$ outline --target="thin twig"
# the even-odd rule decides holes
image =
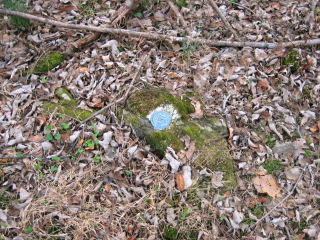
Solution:
[[[275,206],[261,218],[254,224],[248,227],[250,230],[250,228],[254,228],[257,225],[267,217],[277,208],[283,204],[294,192],[298,184],[302,178],[302,177],[308,166],[309,165],[306,165],[300,174],[298,179],[297,179],[296,183],[292,189],[286,197],[280,202]]]
[[[177,37],[168,35],[153,33],[143,32],[139,32],[131,30],[99,27],[92,26],[80,24],[70,24],[52,20],[37,16],[25,13],[15,11],[0,9],[0,14],[18,16],[28,19],[64,28],[75,29],[107,33],[118,35],[123,35],[133,37],[144,38],[162,41],[177,42],[182,43],[187,41],[192,42],[196,42],[201,44],[205,44],[209,46],[216,47],[242,47],[265,48],[274,48],[278,46],[287,47],[304,47],[318,45],[320,44],[320,38],[316,39],[306,40],[301,40],[289,42],[284,42],[280,43],[274,42],[275,43],[261,42],[255,42],[223,41],[219,41],[203,39],[199,38],[188,37]]]
[[[167,2],[170,7],[175,14],[179,20],[181,24],[183,27],[187,26],[187,24],[177,8],[171,0],[167,0]]]
[[[111,210],[109,217],[109,220],[107,224],[107,231],[110,231],[111,224],[113,220],[113,217],[114,213],[113,215],[114,210],[114,206],[116,202],[116,198],[112,197],[111,202],[112,203]]]
[[[209,3],[214,9],[218,14],[221,19],[226,27],[228,28],[237,40],[239,40],[240,39],[238,35],[234,29],[232,27],[223,14],[222,14],[214,0],[209,0]]]
[[[127,90],[123,96],[124,97],[122,97],[115,101],[110,103],[98,111],[92,114],[92,115],[80,122],[80,125],[84,124],[86,122],[91,119],[100,114],[112,106],[121,102],[125,101],[127,98],[133,86],[133,85],[138,77],[141,69],[144,63],[149,56],[149,54],[144,57],[136,71],[136,72]]]
[[[131,1],[126,1],[123,6],[122,6],[114,13],[111,25],[115,26],[114,25],[116,24],[123,18],[131,11],[137,8],[139,5],[140,0],[129,0]]]

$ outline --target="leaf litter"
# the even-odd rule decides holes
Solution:
[[[1,234],[4,239],[182,239],[238,239],[242,237],[261,239],[311,238],[318,239],[320,235],[318,206],[320,201],[319,182],[320,122],[319,118],[320,84],[319,50],[315,47],[299,49],[278,47],[274,49],[250,48],[213,48],[193,42],[177,43],[105,35],[88,44],[77,41],[87,37],[90,33],[66,29],[58,29],[34,23],[31,33],[16,32],[6,17],[1,19],[0,78],[0,106],[1,187],[0,208]],[[229,129],[229,148],[234,158],[238,185],[232,192],[223,191],[223,173],[198,168],[192,164],[197,155],[197,148],[188,135],[183,138],[186,148],[178,153],[168,148],[164,159],[158,159],[143,142],[138,140],[131,127],[117,116],[118,105],[80,126],[76,120],[57,112],[45,113],[41,107],[45,99],[56,103],[55,90],[63,85],[72,94],[81,109],[98,109],[120,98],[126,90],[142,56],[151,51],[151,56],[133,89],[139,89],[145,84],[163,87],[177,95],[185,95],[188,90],[197,90],[201,95],[201,102],[194,100],[194,118],[205,116],[223,116]],[[239,2],[217,1],[218,6],[234,29],[252,41],[305,40],[319,36],[319,4],[302,1],[273,2],[259,1]],[[168,9],[166,1],[140,1],[143,2],[119,23],[124,28],[151,31],[179,36],[191,35],[209,39],[224,40],[233,39],[210,4],[195,1],[187,1],[176,9],[181,13],[178,21],[175,14],[165,19]],[[123,6],[120,1],[86,1],[82,2],[56,1],[45,2],[38,0],[28,4],[30,10],[54,19],[108,27]],[[43,76],[27,73],[43,53],[57,51],[67,52],[75,47],[73,43],[78,43],[78,51],[73,53],[57,67]],[[271,173],[259,175],[261,167],[271,165]],[[180,28],[181,16],[188,26]]]

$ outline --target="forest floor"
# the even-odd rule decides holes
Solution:
[[[52,25],[5,16],[0,18],[0,183],[0,239],[220,239],[320,239],[320,63],[320,46],[285,47],[280,44],[275,48],[229,47],[213,47],[196,40],[190,41],[187,36],[197,39],[278,43],[320,38],[320,1],[239,1],[216,0],[218,7],[238,36],[234,36],[208,1],[186,0],[171,1],[159,0],[143,0],[117,20],[112,21],[126,9],[123,1],[87,0],[35,0],[29,1],[24,11],[33,15],[67,23],[109,27],[181,37],[187,40],[178,42],[115,34],[96,34],[86,31],[56,27]],[[196,113],[206,116],[213,116],[223,120],[229,130],[226,139],[234,164],[237,186],[225,192],[219,172],[193,165],[198,150],[189,144],[184,150],[173,155],[180,162],[186,152],[191,156],[180,167],[177,173],[172,173],[170,164],[156,156],[143,139],[139,139],[129,123],[118,118],[117,111],[124,106],[120,98],[147,85],[164,88],[176,96],[185,96],[188,91],[198,91],[203,107]],[[81,124],[75,119],[57,112],[47,113],[43,107],[45,101],[58,102],[54,91],[61,87],[67,88],[83,110],[100,109],[111,103],[115,103],[101,114]],[[65,55],[63,61],[47,73],[35,74],[34,67],[49,52],[60,52]],[[190,166],[192,185],[181,192],[179,175],[183,165]],[[0,7],[21,11],[24,7],[12,1],[5,0]],[[132,81],[138,70],[141,76]]]

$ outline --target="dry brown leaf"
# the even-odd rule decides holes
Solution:
[[[58,10],[62,11],[71,12],[73,9],[74,11],[74,6],[70,4],[66,5],[63,4],[59,5]]]
[[[115,131],[114,134],[116,142],[121,145],[121,143],[122,145],[124,141],[123,132],[119,131]]]
[[[186,152],[184,150],[180,150],[177,154],[177,155],[179,159],[183,159],[186,155]]]
[[[211,71],[214,72],[215,72],[217,62],[218,62],[217,58],[215,58],[212,63],[211,67]]]
[[[90,72],[89,68],[85,67],[80,67],[76,69],[77,71],[82,72],[86,72],[90,73]]]
[[[319,126],[315,125],[311,127],[310,126],[310,130],[313,134],[314,133],[318,131],[318,127]]]
[[[229,130],[229,139],[230,141],[233,137],[233,135],[234,129],[230,127]]]
[[[105,189],[108,194],[111,190],[111,188],[110,184],[105,184]]]
[[[37,135],[35,136],[29,136],[28,141],[32,142],[37,143],[43,142],[45,139],[46,138],[42,135]]]
[[[271,118],[270,117],[270,116],[269,112],[265,111],[263,111],[262,113],[261,111],[261,116],[265,119]]]
[[[40,115],[42,116],[37,116],[36,119],[39,123],[38,127],[40,128],[46,124],[47,120],[47,116],[45,115]]]
[[[273,2],[272,4],[274,9],[279,10],[280,10],[280,3],[278,2]]]
[[[178,73],[174,72],[169,72],[168,74],[168,78],[171,79],[181,79],[181,78]]]
[[[309,59],[308,57],[307,63],[303,68],[304,70],[308,70],[311,66],[313,61],[313,59],[311,56]]]
[[[257,85],[259,87],[264,91],[266,91],[268,88],[268,83],[264,81],[259,81]]]
[[[195,141],[192,141],[189,146],[189,148],[187,152],[186,153],[186,157],[189,161],[191,159],[193,154],[195,150]]]
[[[187,148],[189,148],[190,142],[190,136],[187,135],[183,137],[183,140],[185,144],[186,149]]]
[[[267,174],[267,170],[265,169],[266,168],[260,167],[258,171],[257,170],[256,175],[258,175],[263,176]]]
[[[192,102],[193,107],[194,105],[195,111],[195,112],[189,115],[193,118],[202,118],[203,114],[203,110],[201,108],[201,103],[199,101],[195,100],[193,101]]]
[[[176,176],[176,179],[177,187],[179,191],[183,191],[184,189],[184,180],[183,175],[182,173],[178,173]]]
[[[303,240],[305,236],[305,233],[300,233],[302,234],[298,235],[297,240]]]
[[[86,146],[85,150],[94,150],[95,148],[94,144],[93,146],[87,147]]]
[[[70,137],[70,133],[64,133],[62,134],[61,135],[61,139],[65,140],[65,141]]]
[[[76,146],[76,148],[80,148],[82,145],[84,141],[84,139],[80,139]]]
[[[87,105],[94,108],[100,108],[104,106],[104,102],[103,99],[99,98],[93,97],[91,101],[87,101]]]
[[[280,193],[281,189],[277,184],[275,180],[272,175],[264,175],[262,176],[258,176],[253,179],[253,183],[256,189],[259,193],[266,193],[270,196],[274,198],[275,197],[281,197],[281,195]]]

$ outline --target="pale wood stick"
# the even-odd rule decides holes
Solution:
[[[223,22],[225,26],[229,29],[237,40],[241,40],[240,39],[237,33],[236,32],[229,23],[223,14],[222,14],[214,0],[209,0],[209,3],[214,9],[216,11]]]
[[[54,25],[59,27],[71,29],[75,29],[107,33],[118,35],[123,35],[133,37],[144,38],[162,41],[178,42],[180,43],[188,41],[203,44],[214,47],[242,47],[265,48],[274,48],[278,46],[287,47],[304,47],[318,45],[320,44],[320,38],[307,40],[299,40],[297,41],[277,43],[277,42],[272,43],[264,42],[250,42],[228,41],[219,41],[188,37],[177,37],[168,35],[153,33],[144,32],[140,32],[124,29],[118,29],[102,27],[98,27],[80,24],[70,24],[52,20],[37,16],[25,13],[15,11],[0,9],[0,14],[7,15],[19,16],[28,19],[33,20],[51,25]]]
[[[183,27],[187,26],[187,24],[177,8],[171,0],[167,0],[167,2],[172,10],[175,14],[179,20],[182,26],[185,26]]]

